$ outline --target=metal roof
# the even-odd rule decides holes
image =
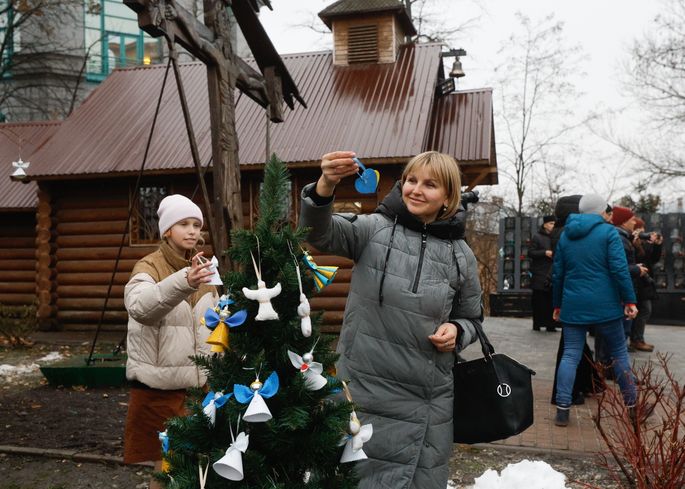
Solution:
[[[410,157],[422,151],[437,78],[440,48],[437,43],[402,47],[397,63],[333,66],[331,51],[284,57],[310,108],[297,107],[285,114],[285,123],[270,125],[271,150],[288,163],[318,161],[323,154],[336,148],[353,150],[362,158],[400,159]],[[254,104],[242,104],[242,99],[237,112],[237,124],[240,129],[240,161],[244,164],[263,163],[265,153],[265,117]]]
[[[371,65],[333,66],[331,51],[284,55],[283,59],[310,108],[296,106],[294,110],[286,110],[283,124],[270,124],[271,151],[290,164],[318,162],[322,154],[334,149],[355,150],[361,158],[374,158],[376,163],[403,161],[426,149],[426,141],[452,142],[444,132],[428,130],[438,121],[431,124],[441,45],[437,44],[403,45],[397,63]],[[139,171],[165,69],[160,65],[114,71],[59,128],[51,142],[33,155],[30,176],[38,179],[76,176],[115,175]],[[170,73],[146,166],[146,170],[158,172],[190,171],[193,165],[173,75]],[[239,157],[243,168],[262,164],[265,160],[266,116],[262,108],[246,96],[237,96],[236,121],[239,138]],[[183,64],[181,70],[202,162],[207,163],[211,155],[209,116],[205,65],[199,63]],[[479,140],[488,135],[468,133],[470,152],[460,160],[484,161],[489,157]],[[465,131],[470,128],[470,115],[460,116]],[[449,106],[455,109],[471,106],[463,103]],[[441,108],[445,102],[438,100],[435,107]]]
[[[0,174],[0,212],[20,211],[34,209],[37,203],[37,186],[35,182],[24,183],[12,181],[9,177],[14,170],[12,163],[20,158],[25,161],[31,162],[33,153],[45,144],[56,131],[61,121],[37,121],[39,122],[9,123],[0,124],[0,166],[3,170]]]
[[[318,13],[322,16],[338,15],[342,14],[359,13],[382,10],[405,8],[404,4],[399,0],[340,0],[328,6]]]
[[[443,152],[454,156],[459,162],[463,170],[475,165],[485,165],[496,171],[497,165],[495,147],[492,96],[492,88],[461,91],[449,94],[436,99],[431,118],[429,133],[425,149]],[[493,172],[487,183],[497,183],[497,174]]]

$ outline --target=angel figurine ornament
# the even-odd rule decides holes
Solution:
[[[224,394],[223,392],[216,392],[210,391],[203,400],[202,405],[204,414],[208,417],[213,427],[215,424],[216,416],[216,412],[218,408],[220,408],[229,400],[233,393]]]
[[[287,352],[292,365],[301,372],[305,380],[305,387],[309,390],[318,390],[324,387],[328,383],[326,378],[322,375],[323,369],[323,364],[314,361],[313,353],[316,342],[313,348],[308,352],[301,356],[289,350]]]
[[[255,260],[254,255],[250,252],[256,276],[258,280],[257,285],[257,291],[243,287],[242,291],[246,298],[258,301],[259,304],[258,313],[254,320],[258,321],[277,320],[280,318],[269,300],[279,295],[281,291],[281,286],[279,282],[272,288],[267,288],[265,283],[262,279],[261,268],[261,260],[258,266]],[[258,250],[259,257],[259,242],[257,242]]]
[[[229,348],[229,328],[237,327],[243,324],[247,318],[247,310],[242,310],[238,311],[231,315],[227,302],[220,311],[218,306],[207,310],[201,321],[204,325],[212,331],[205,342],[211,345],[211,351],[220,353]],[[229,298],[230,303],[234,303]]]
[[[202,264],[207,263],[208,261],[212,264],[207,268],[214,274],[210,277],[210,281],[206,283],[209,285],[214,285],[223,286],[224,284],[218,269],[218,261],[216,257],[212,255],[211,261],[201,256],[198,256],[199,260]]]
[[[168,435],[166,430],[162,432],[158,432],[158,437],[161,443],[162,447],[162,454],[163,452],[161,471],[164,473],[168,473],[171,467],[166,457],[169,451],[170,443]]]
[[[224,456],[212,465],[216,473],[225,478],[234,481],[239,481],[243,480],[244,475],[243,471],[242,454],[246,452],[249,444],[249,436],[241,431],[236,438],[231,426],[229,426],[232,442],[226,451]],[[239,431],[240,418],[239,416],[236,426],[236,431]]]
[[[265,422],[272,419],[272,415],[264,400],[272,397],[277,393],[279,386],[279,381],[277,373],[274,370],[263,384],[259,379],[258,373],[255,381],[251,383],[249,387],[239,384],[234,384],[234,395],[236,400],[242,404],[249,403],[248,407],[243,416],[243,419],[248,422]]]
[[[291,244],[288,240],[288,246],[294,262],[296,270],[300,295],[299,296],[300,303],[296,310],[301,320],[300,327],[301,325],[301,331],[304,337],[311,337],[312,325],[310,315],[311,311],[309,302],[306,296],[303,292],[300,269],[297,258],[296,258]]]
[[[303,261],[312,273],[317,292],[321,291],[324,287],[328,285],[333,281],[338,270],[338,267],[332,266],[320,266],[315,263],[310,253],[304,250]]]
[[[367,457],[363,449],[363,445],[372,438],[373,428],[371,424],[362,425],[354,410],[350,413],[349,429],[348,433],[343,437],[339,444],[340,446],[344,445],[343,453],[339,462],[344,463],[367,459]],[[345,395],[350,403],[352,401],[350,392],[345,382],[342,382]]]

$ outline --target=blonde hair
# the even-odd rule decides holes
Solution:
[[[402,186],[409,175],[419,169],[426,168],[433,176],[446,190],[448,203],[445,210],[438,214],[437,220],[447,220],[454,216],[458,210],[461,198],[461,175],[458,163],[452,156],[435,151],[429,151],[417,155],[408,162],[403,171],[401,178]]]

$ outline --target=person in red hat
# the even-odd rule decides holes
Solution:
[[[633,231],[634,233],[637,217],[632,210],[626,207],[618,206],[613,206],[611,220],[618,232],[626,255],[629,270],[634,290],[637,295],[640,277],[645,276],[649,270],[644,265],[637,263],[635,249],[633,243]],[[611,364],[611,360],[604,346],[601,336],[597,336],[595,340],[595,351],[597,360],[606,365]],[[626,338],[630,337],[633,320],[626,317],[624,321],[624,329]],[[610,368],[606,371],[610,372]]]

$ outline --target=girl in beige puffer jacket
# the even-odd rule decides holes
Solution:
[[[125,431],[124,460],[127,464],[155,460],[158,471],[161,466],[161,448],[157,433],[163,431],[165,421],[174,416],[184,415],[185,388],[204,386],[207,377],[189,358],[194,355],[210,353],[206,341],[210,330],[201,326],[200,320],[206,310],[216,304],[218,296],[215,286],[207,285],[212,274],[209,262],[201,263],[201,253],[196,251],[203,222],[201,209],[189,199],[181,195],[169,195],[162,200],[158,210],[160,235],[163,239],[158,250],[140,260],[135,266],[125,289],[124,300],[129,316],[127,343],[128,356],[126,374],[132,385]]]

